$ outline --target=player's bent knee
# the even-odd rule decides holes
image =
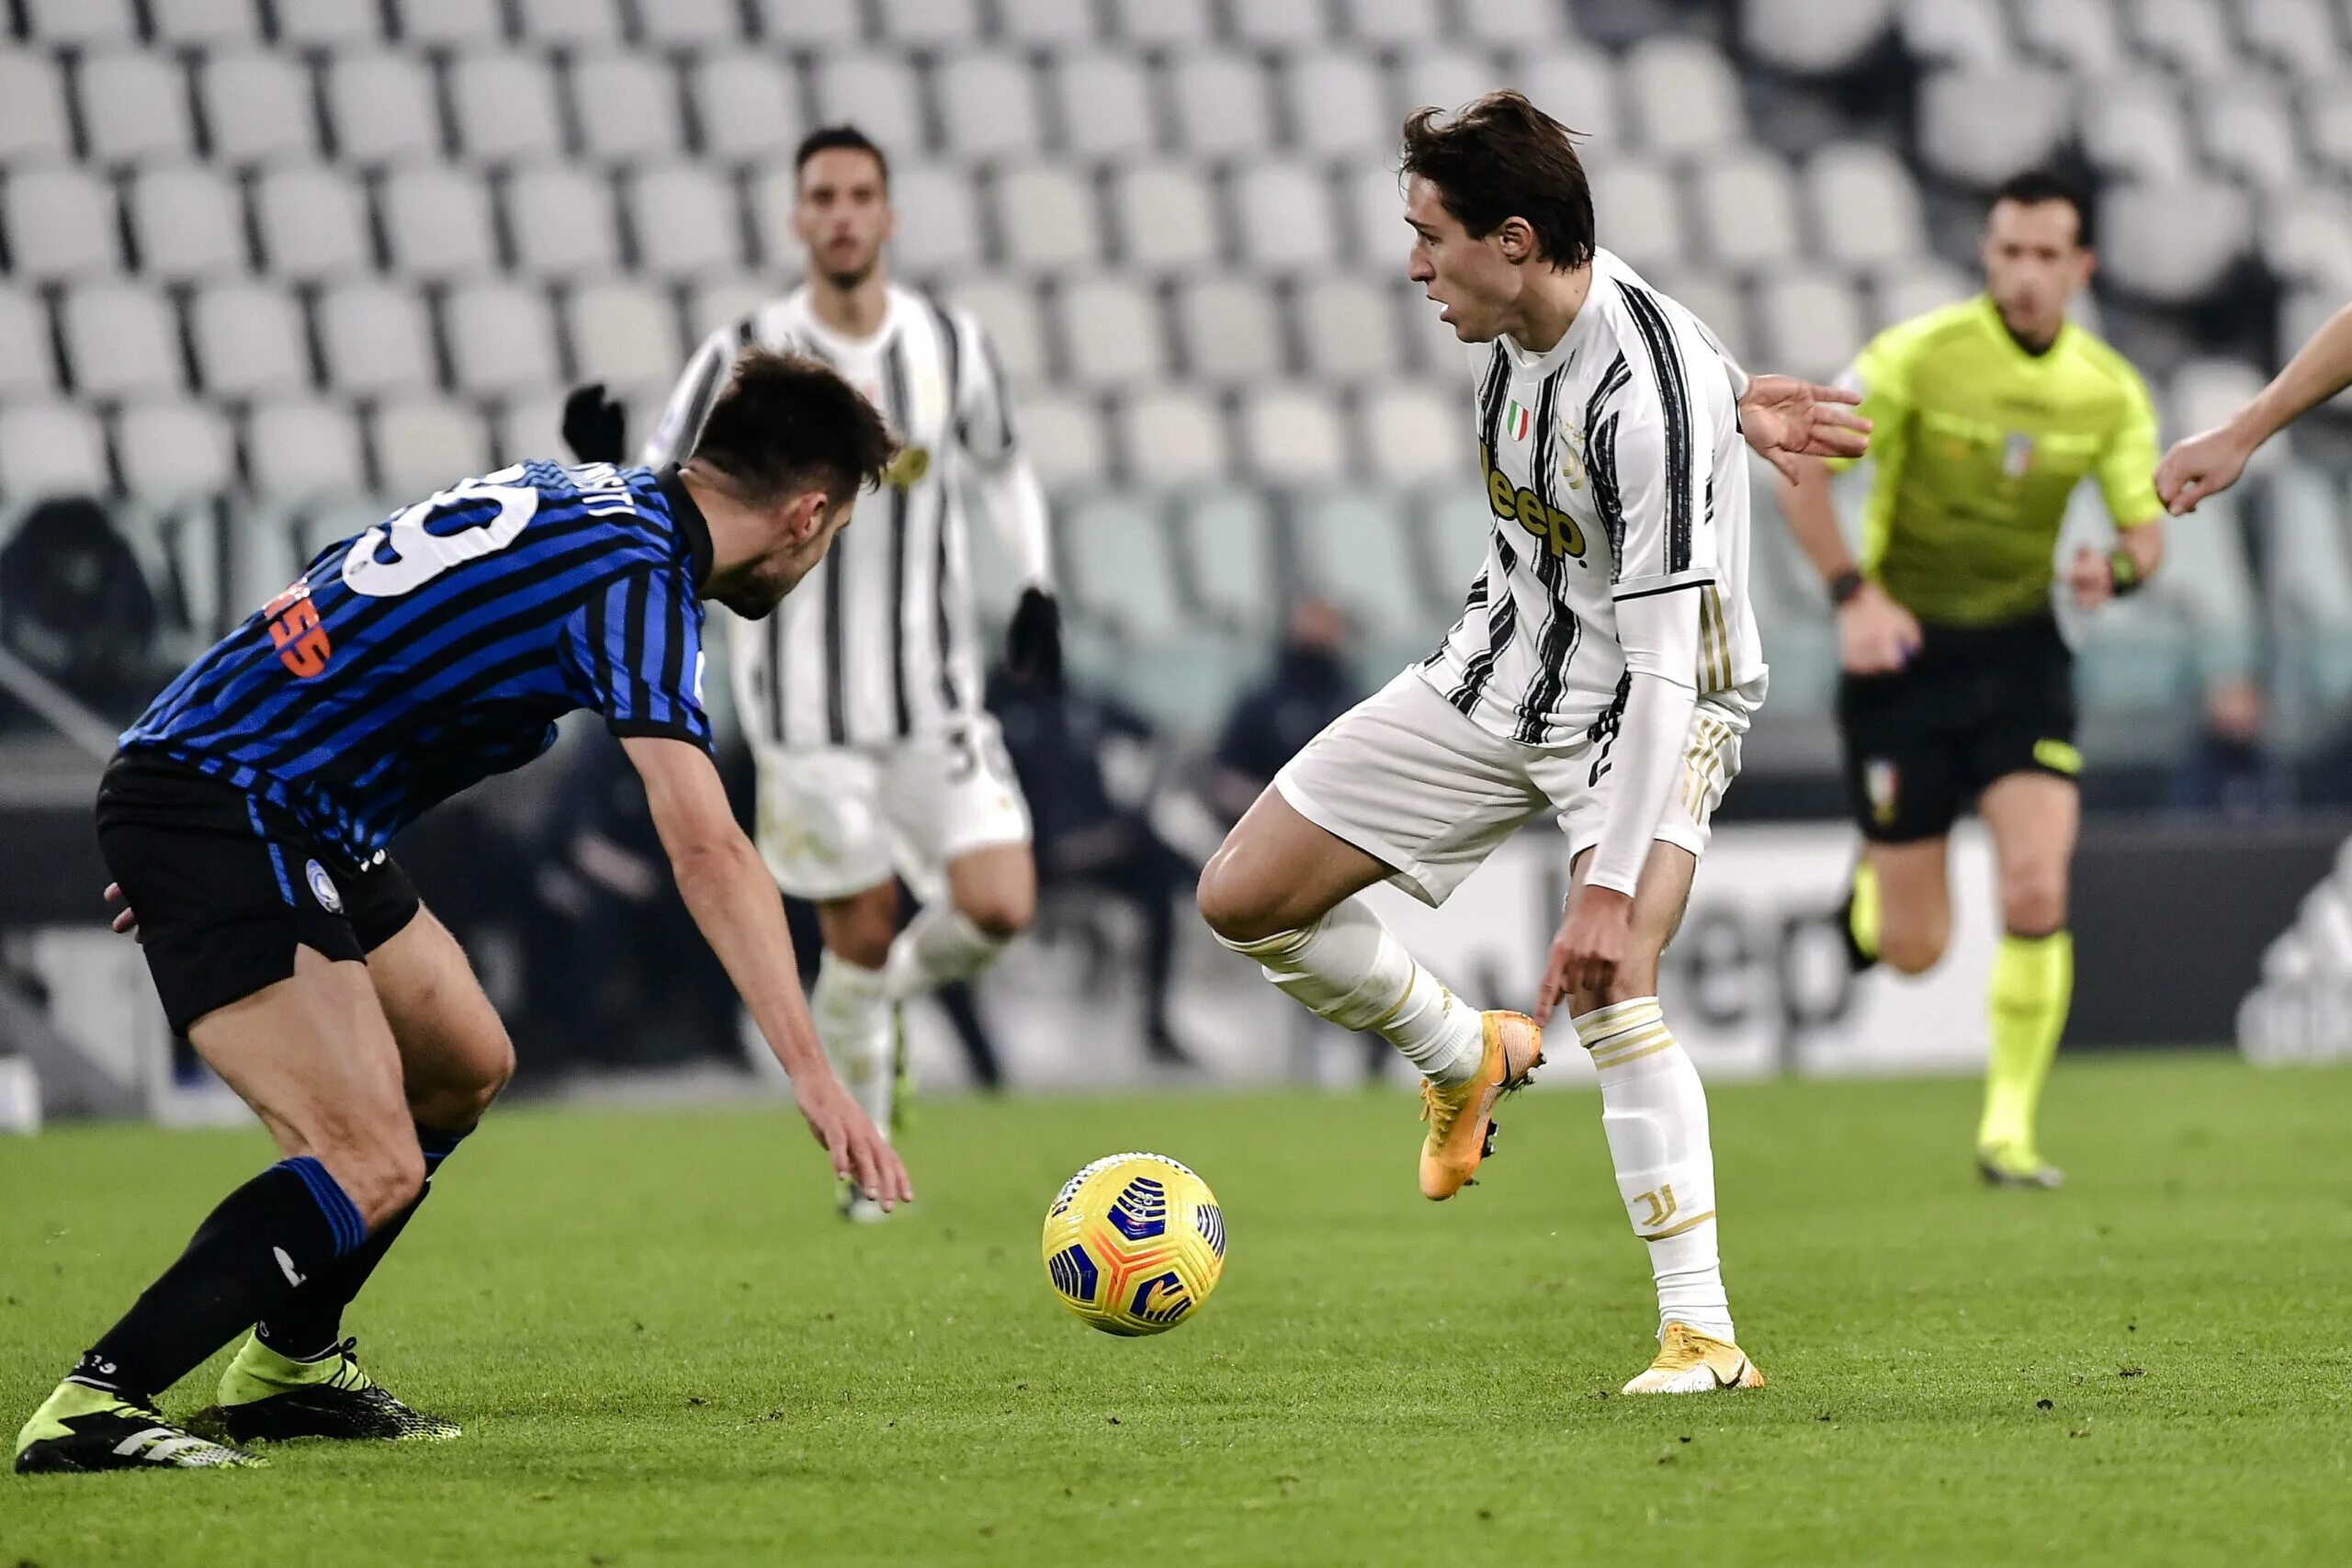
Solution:
[[[1881,932],[1879,961],[1887,967],[1901,974],[1916,976],[1933,968],[1942,958],[1950,938],[1948,924],[1908,928],[1890,926]]]
[[[1196,889],[1196,905],[1204,921],[1219,938],[1229,944],[1260,942],[1286,929],[1272,901],[1258,895],[1244,877],[1236,874],[1227,855],[1221,851],[1204,869]]]
[[[958,911],[987,937],[997,942],[1008,942],[1025,931],[1034,919],[1035,906],[1034,891],[1024,894],[1016,890],[1008,890],[958,903]]]

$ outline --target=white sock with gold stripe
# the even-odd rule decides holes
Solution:
[[[1366,901],[1350,897],[1311,926],[1250,942],[1225,942],[1225,945],[1259,962],[1266,977],[1319,1016],[1351,1030],[1374,1032],[1392,1043],[1434,1082],[1445,1088],[1468,1081],[1484,1059],[1484,1032],[1479,1010],[1462,1002],[1398,943]]]
[[[1656,997],[1624,1000],[1577,1017],[1572,1021],[1599,1074],[1605,1132],[1621,1193],[1635,1232],[1648,1245],[1660,1308],[1660,1328],[1673,1321],[1729,1341],[1733,1326],[1718,1255],[1714,1185],[1704,1089],[1691,1063],[1668,1029]]]

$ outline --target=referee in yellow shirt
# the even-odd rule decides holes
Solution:
[[[1994,842],[2004,932],[1989,985],[1991,1053],[1976,1158],[1986,1181],[2052,1188],[2062,1179],[2037,1147],[2034,1111],[2070,1008],[2073,973],[2067,886],[2079,820],[2072,656],[2052,614],[2056,546],[2068,498],[2084,477],[2095,475],[2120,537],[2110,555],[2080,548],[2066,568],[2066,587],[2085,610],[2137,589],[2159,564],[2165,511],[2153,487],[2157,424],[2144,383],[2121,355],[2064,314],[2094,269],[2087,208],[2070,186],[2046,175],[2021,175],[1996,192],[1981,240],[1985,293],[1889,328],[1868,344],[1854,367],[1874,430],[1861,560],[1844,545],[1821,459],[1807,459],[1802,479],[1782,482],[1783,511],[1836,604],[1843,673],[1838,704],[1850,805],[1867,842],[1844,923],[1858,966],[1882,961],[1908,975],[1928,970],[1947,949],[1951,927],[1945,839],[1972,799]]]

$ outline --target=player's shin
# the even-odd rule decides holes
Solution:
[[[419,1125],[415,1129],[425,1167],[425,1180],[413,1202],[379,1225],[353,1252],[313,1273],[292,1294],[283,1310],[254,1325],[256,1336],[266,1347],[293,1361],[312,1361],[336,1351],[342,1343],[342,1316],[431,1192],[437,1169],[471,1129],[453,1132]]]
[[[1314,925],[1248,942],[1226,942],[1227,947],[1259,962],[1267,978],[1319,1016],[1351,1030],[1373,1032],[1390,1042],[1435,1084],[1446,1088],[1466,1082],[1480,1067],[1485,1051],[1481,1013],[1457,998],[1403,948],[1361,896],[1341,901]]]
[[[1660,1326],[1678,1322],[1727,1342],[1735,1336],[1718,1256],[1713,1173],[1705,1095],[1696,1070],[1667,1026],[1657,998],[1640,997],[1597,1010],[1574,1020],[1579,1041],[1590,1055],[1599,1076],[1605,1133],[1621,1193],[1636,1235],[1647,1243],[1659,1302]]]
[[[818,978],[808,998],[819,1039],[853,1098],[887,1136],[890,1122],[893,1080],[894,1002],[884,970],[864,967],[828,949],[821,956]]]

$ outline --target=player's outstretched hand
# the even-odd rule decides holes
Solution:
[[[1063,667],[1059,610],[1055,596],[1040,588],[1024,588],[1010,626],[1008,639],[1008,664],[1012,672],[1025,682],[1057,691],[1062,685]]]
[[[1619,891],[1585,886],[1571,893],[1561,926],[1553,942],[1532,1014],[1538,1028],[1545,1026],[1558,1003],[1571,995],[1599,996],[1609,984],[1624,957],[1629,934],[1633,898]]]
[[[621,464],[626,452],[627,410],[616,400],[607,397],[604,383],[592,383],[573,389],[564,403],[561,426],[562,436],[579,462]]]
[[[2154,483],[2159,497],[2171,515],[2179,516],[2194,510],[2200,502],[2229,488],[2239,478],[2253,450],[2229,425],[2219,425],[2177,442],[2164,456],[2155,469]]]
[[[132,937],[139,941],[139,928],[135,913],[128,905],[126,896],[119,884],[109,883],[104,892],[105,901],[110,905],[121,905],[121,909],[112,918],[111,928],[115,933]]]
[[[1850,675],[1863,676],[1888,674],[1901,671],[1922,644],[1922,631],[1916,617],[1874,583],[1866,581],[1837,612],[1842,669]]]
[[[1871,423],[1853,410],[1862,399],[1858,390],[1815,384],[1784,375],[1770,374],[1753,376],[1738,405],[1742,433],[1748,445],[1794,483],[1803,478],[1797,459],[1802,457],[1856,458],[1866,455]]]
[[[827,1073],[812,1081],[794,1083],[795,1100],[817,1141],[830,1153],[836,1177],[852,1179],[865,1195],[887,1211],[913,1198],[910,1178],[900,1158],[837,1078]]]

